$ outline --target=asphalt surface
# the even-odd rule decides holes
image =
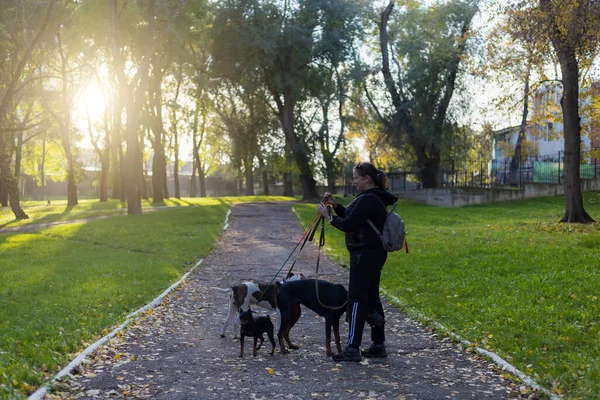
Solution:
[[[234,399],[320,399],[497,399],[536,398],[522,387],[504,378],[495,366],[458,345],[409,319],[385,302],[388,359],[365,359],[360,363],[334,363],[325,353],[325,320],[303,307],[302,316],[291,332],[291,339],[301,347],[283,356],[277,347],[275,355],[270,356],[271,344],[266,340],[257,357],[252,357],[252,340],[246,337],[244,358],[239,357],[240,347],[239,340],[234,340],[232,327],[228,329],[226,339],[218,336],[227,315],[228,296],[208,288],[212,286],[227,287],[249,280],[269,282],[302,236],[303,231],[291,209],[292,203],[253,203],[233,206],[229,227],[221,236],[216,247],[180,288],[168,296],[164,302],[131,325],[119,336],[100,349],[69,378],[56,385],[46,398],[77,399]],[[347,285],[348,272],[321,253],[319,278]],[[317,252],[316,246],[306,246],[298,258],[294,272],[314,277]],[[363,347],[370,346],[370,330],[367,326],[363,339]],[[347,325],[341,320],[342,342],[347,338]],[[270,315],[265,309],[253,308],[260,315]]]

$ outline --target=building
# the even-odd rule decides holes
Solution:
[[[519,136],[520,126],[514,126],[493,132],[493,151],[490,172],[496,184],[514,184],[525,182],[559,183],[562,173],[564,154],[564,136],[560,101],[562,94],[561,84],[555,82],[546,82],[534,92],[530,115],[522,141],[520,161],[515,163],[513,159]],[[600,146],[600,110],[600,82],[595,82],[587,89],[582,90],[580,101],[582,165],[581,175],[582,179],[590,179],[597,176]]]

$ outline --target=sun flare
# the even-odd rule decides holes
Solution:
[[[89,117],[92,121],[96,121],[103,115],[106,105],[105,96],[103,92],[94,82],[88,84],[84,91],[78,107],[80,109],[83,111],[84,118]]]

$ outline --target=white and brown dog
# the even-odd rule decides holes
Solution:
[[[228,327],[233,323],[234,327],[234,338],[238,338],[239,324],[239,318],[238,313],[240,310],[247,311],[250,305],[256,305],[276,312],[276,328],[278,333],[281,321],[281,315],[277,303],[277,296],[281,285],[288,281],[292,281],[304,279],[304,274],[296,275],[292,273],[282,282],[277,281],[270,285],[263,283],[247,282],[227,288],[222,288],[212,287],[210,288],[221,292],[230,294],[228,314],[220,334],[221,337],[225,337],[225,333]],[[260,297],[260,302],[257,301]]]

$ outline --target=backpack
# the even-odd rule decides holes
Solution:
[[[405,228],[405,224],[401,217],[393,211],[397,205],[395,204],[392,211],[388,212],[384,204],[378,196],[374,196],[378,198],[386,211],[386,216],[383,229],[383,233],[379,231],[371,220],[369,218],[367,221],[380,238],[384,249],[388,252],[400,251],[404,247],[407,254],[409,252],[407,243],[405,239],[406,233]]]

